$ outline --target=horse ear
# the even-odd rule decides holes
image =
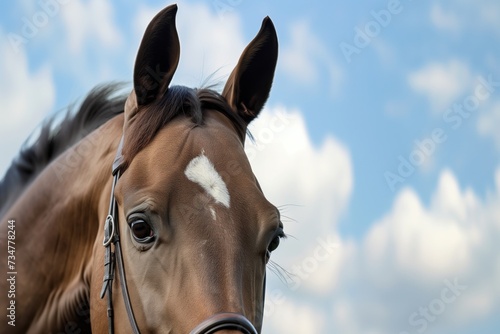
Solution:
[[[266,17],[263,21],[261,28],[256,36],[244,50],[239,60],[237,65],[232,72],[224,88],[222,95],[233,109],[248,123],[258,116],[264,105],[268,97],[271,88],[278,56],[278,42],[276,32],[273,24],[270,18]]]
[[[170,83],[177,67],[179,61],[180,51],[179,39],[175,25],[175,18],[177,11],[177,5],[172,5],[167,7],[157,14],[149,24],[142,39],[136,59],[134,70],[134,88],[138,105],[145,105],[164,95],[168,89]]]

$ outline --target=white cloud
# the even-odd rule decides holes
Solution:
[[[454,32],[460,31],[461,27],[461,23],[459,18],[457,14],[450,11],[445,11],[439,3],[433,3],[431,9],[430,16],[432,22],[437,28]]]
[[[65,4],[61,12],[65,28],[67,32],[67,41],[71,51],[75,54],[80,54],[85,47],[85,43],[89,43],[92,45],[98,45],[102,49],[114,49],[122,43],[122,37],[114,23],[114,13],[113,8],[109,0],[91,0],[87,2],[80,0],[74,0]]]
[[[500,27],[500,14],[498,10],[498,2],[495,0],[485,0],[472,2],[467,0],[455,0],[452,5],[445,9],[442,5],[444,1],[433,3],[430,9],[430,18],[435,27],[442,30],[456,33],[466,30],[488,30],[498,34],[498,30]]]
[[[342,240],[336,232],[339,213],[345,212],[352,190],[352,168],[348,151],[333,138],[327,139],[318,148],[313,145],[300,112],[279,106],[267,109],[251,128],[257,143],[247,147],[253,168],[268,198],[276,204],[289,203],[303,205],[286,213],[299,221],[285,223],[285,230],[296,238],[288,239],[272,258],[292,274],[289,287],[281,283],[273,275],[268,276],[268,294],[264,330],[270,333],[300,332],[310,324],[315,322],[314,333],[342,332],[347,333],[398,333],[402,331],[417,332],[408,319],[412,313],[440,298],[441,289],[446,288],[445,279],[468,287],[452,304],[446,304],[446,312],[438,317],[439,323],[428,323],[429,333],[435,333],[443,328],[452,332],[459,324],[469,324],[478,319],[490,316],[499,308],[500,289],[495,287],[500,274],[494,264],[500,262],[500,256],[490,257],[499,251],[496,241],[500,235],[500,170],[497,173],[495,192],[482,201],[471,189],[462,189],[455,176],[450,170],[443,170],[429,205],[424,204],[416,192],[408,187],[398,194],[390,211],[374,223],[361,241]],[[333,252],[324,260],[317,256],[317,250],[328,235],[335,241]],[[277,292],[280,298],[272,298]]]
[[[429,64],[418,70],[413,72],[408,75],[408,82],[411,88],[416,92],[423,95],[428,99],[432,109],[435,112],[442,112],[447,108],[469,88],[472,80],[472,76],[469,69],[464,62],[453,59],[445,63],[440,63],[434,62]]]
[[[422,205],[417,195],[412,190],[404,190],[397,198],[390,214],[377,223],[375,228],[367,234],[365,246],[366,256],[372,264],[378,264],[394,254],[394,259],[398,269],[425,280],[434,280],[440,277],[445,277],[467,271],[470,265],[470,251],[468,243],[474,234],[472,227],[464,227],[454,219],[458,216],[456,211],[463,207],[464,203],[454,188],[456,181],[446,171],[441,178],[435,205],[436,209],[432,212],[428,212]]]
[[[500,166],[496,173],[494,190],[481,200],[471,189],[462,189],[451,170],[443,170],[429,204],[424,204],[417,193],[409,188],[403,189],[397,196],[391,209],[372,225],[360,241],[341,239],[336,233],[338,213],[345,211],[352,190],[352,174],[349,155],[335,139],[326,140],[319,148],[311,145],[307,129],[299,112],[281,107],[267,109],[252,129],[258,143],[247,148],[255,172],[268,198],[277,204],[284,203],[305,204],[288,215],[298,219],[298,223],[288,222],[284,228],[295,237],[286,241],[272,258],[293,274],[288,287],[278,281],[274,275],[269,275],[264,331],[270,333],[416,333],[421,328],[424,317],[418,313],[422,309],[444,305],[445,311],[441,314],[431,314],[436,320],[425,322],[426,333],[453,333],[461,326],[469,326],[482,319],[492,318],[500,309],[500,289],[497,283],[500,279],[500,249],[497,242],[500,237]],[[330,233],[336,244],[332,253],[324,261],[317,256],[322,240]],[[443,302],[442,291],[455,282],[462,288],[452,302]],[[343,184],[339,179],[341,175],[351,181]],[[411,314],[416,315],[410,323]]]
[[[341,83],[343,75],[342,70],[318,36],[314,33],[306,22],[301,21],[293,24],[290,29],[291,37],[291,41],[290,45],[282,45],[280,53],[280,58],[278,68],[283,70],[285,74],[297,82],[307,86],[314,84],[318,84],[321,74],[326,71],[332,93],[337,91]]]
[[[495,0],[491,0],[479,6],[476,4],[475,8],[477,9],[478,13],[479,22],[488,27],[492,29],[498,34],[500,26],[500,14],[498,10],[498,4]],[[477,24],[477,21],[474,20],[473,24]]]
[[[23,48],[17,52],[8,44],[0,44],[0,79],[0,99],[2,103],[2,122],[0,122],[0,130],[2,137],[0,144],[2,154],[0,158],[0,175],[3,176],[12,159],[17,153],[21,145],[43,119],[54,105],[55,91],[51,68],[46,65],[42,66],[34,71],[30,71],[27,57]],[[6,40],[2,31],[0,29],[0,40]]]
[[[452,302],[441,302],[446,311],[441,314],[430,313],[436,320],[426,321],[427,333],[453,333],[458,326],[469,325],[475,321],[492,317],[500,310],[500,290],[497,283],[500,279],[500,271],[497,266],[500,262],[498,241],[500,232],[500,167],[495,174],[495,190],[482,200],[470,189],[462,190],[451,170],[445,170],[441,173],[437,187],[429,205],[424,205],[418,195],[409,188],[402,190],[395,199],[392,209],[372,226],[361,242],[355,245],[358,250],[351,252],[352,256],[345,260],[340,270],[343,274],[335,292],[331,294],[333,318],[328,325],[329,331],[356,333],[415,333],[423,328],[415,322],[425,318],[419,314],[421,308],[439,305],[443,291],[451,283],[456,282],[463,288]],[[415,313],[414,323],[410,322],[410,316]]]
[[[500,101],[491,104],[488,110],[480,114],[477,123],[477,129],[480,135],[487,137],[491,137],[495,144],[497,149],[500,150]]]
[[[303,302],[288,301],[279,305],[275,310],[274,316],[271,318],[265,318],[262,332],[267,333],[305,334],[316,334],[325,332],[326,317],[322,310],[316,307],[304,304]]]
[[[218,14],[212,12],[208,6],[202,3],[193,3],[184,2],[179,5],[176,21],[181,47],[181,55],[179,65],[173,81],[183,85],[200,87],[206,78],[213,74],[215,79],[224,78],[228,76],[236,64],[244,48],[250,41],[244,38],[239,16],[231,12],[225,12],[223,21]],[[164,7],[152,8],[141,6],[134,20],[135,32],[141,39],[150,20]],[[254,22],[255,34],[259,31],[261,22]],[[137,56],[134,51],[133,57]]]
[[[309,213],[302,218],[298,218],[299,223],[289,227],[298,229],[297,233],[308,227],[299,225],[313,223],[315,227],[325,231],[334,227],[339,217],[347,207],[353,186],[353,174],[350,154],[347,148],[332,137],[327,137],[320,147],[316,147],[312,142],[303,117],[298,110],[290,110],[283,106],[277,106],[265,110],[254,123],[250,124],[250,129],[255,139],[255,145],[248,141],[246,149],[256,174],[260,181],[267,196],[279,205],[292,204],[303,206],[293,210]],[[269,162],[279,158],[275,168],[269,169]],[[311,218],[310,214],[316,211],[314,223],[310,222]],[[317,207],[322,209],[316,212]]]
[[[281,61],[283,70],[291,77],[299,81],[303,81],[305,85],[317,82],[319,75],[319,70],[316,65],[311,54],[312,53],[321,48],[321,44],[312,33],[309,26],[304,21],[291,26],[291,45],[285,47],[282,52]]]
[[[272,260],[293,274],[288,279],[288,286],[271,273],[268,278],[268,295],[266,299],[267,310],[273,310],[265,313],[264,332],[271,333],[324,333],[328,317],[326,310],[321,304],[336,287],[336,283],[341,275],[340,269],[352,250],[352,244],[347,241],[341,241],[336,231],[339,218],[346,211],[353,188],[353,171],[349,150],[332,137],[327,137],[319,147],[312,143],[304,118],[299,111],[280,106],[275,106],[265,110],[251,126],[251,131],[255,139],[255,144],[247,141],[246,150],[255,174],[259,181],[267,198],[277,206],[281,206],[286,233],[292,236],[272,255]],[[276,293],[287,295],[284,299],[272,297]]]
[[[355,310],[352,304],[349,299],[341,299],[339,298],[334,304],[332,313],[331,322],[335,323],[335,326],[339,334],[340,333],[358,333],[360,326],[356,323],[354,314]]]

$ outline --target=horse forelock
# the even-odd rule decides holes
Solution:
[[[246,131],[246,123],[229,105],[223,97],[215,91],[207,88],[197,89],[190,88],[183,86],[171,86],[163,97],[151,104],[140,108],[137,113],[127,126],[124,136],[124,145],[122,154],[124,159],[124,169],[128,166],[137,153],[147,146],[154,138],[159,131],[169,122],[175,118],[184,116],[189,119],[194,127],[204,126],[204,110],[214,110],[220,112],[230,120],[239,136],[243,141]]]

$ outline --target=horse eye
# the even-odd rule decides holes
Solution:
[[[154,239],[154,232],[150,225],[145,221],[141,219],[137,219],[130,224],[130,228],[133,236],[136,241],[140,243],[145,243],[152,242]]]
[[[271,242],[268,247],[268,251],[269,253],[277,249],[280,243],[280,236],[276,236]]]

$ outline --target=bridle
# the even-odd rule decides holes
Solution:
[[[103,284],[100,295],[101,300],[107,294],[107,302],[108,334],[114,334],[114,315],[112,299],[112,288],[116,265],[120,279],[120,286],[127,314],[132,330],[134,334],[140,334],[139,328],[135,319],[128,292],[125,273],[120,241],[116,200],[114,195],[115,187],[119,179],[124,160],[122,154],[123,138],[122,136],[112,167],[112,173],[113,179],[110,198],[110,203],[107,217],[104,226],[104,236],[103,245],[105,249],[104,273]],[[243,314],[227,312],[225,313],[218,313],[207,319],[201,323],[190,332],[190,334],[211,334],[221,330],[237,330],[245,334],[259,334],[254,326]],[[265,276],[264,279],[264,293],[263,300],[265,297]],[[113,244],[114,252],[112,249]]]

